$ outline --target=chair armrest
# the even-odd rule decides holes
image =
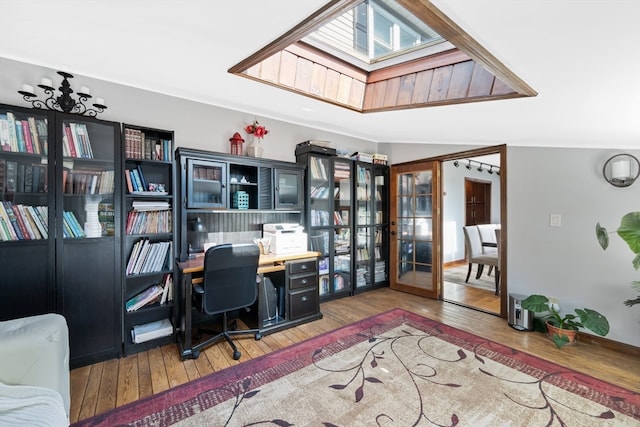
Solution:
[[[9,385],[26,385],[44,387],[55,390],[61,395],[68,416],[70,408],[70,385],[68,328],[65,318],[58,314],[46,314],[0,322],[0,382]]]

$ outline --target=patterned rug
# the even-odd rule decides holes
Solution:
[[[234,366],[159,394],[78,423],[73,426],[294,426],[636,426],[640,425],[640,395],[471,334],[400,309],[394,309],[264,356]]]
[[[495,270],[492,270],[491,276],[487,275],[488,270],[488,266],[485,265],[482,276],[478,279],[476,279],[477,268],[477,264],[473,265],[471,274],[468,283],[465,283],[465,281],[468,269],[468,264],[450,267],[445,268],[443,272],[443,280],[467,286],[470,286],[488,290],[495,292]]]

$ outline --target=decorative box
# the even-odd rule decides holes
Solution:
[[[232,208],[236,209],[245,210],[249,208],[249,194],[244,191],[236,191],[233,195]]]

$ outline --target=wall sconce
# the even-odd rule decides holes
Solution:
[[[603,166],[603,175],[606,181],[612,185],[618,187],[626,187],[632,185],[636,180],[640,174],[640,161],[635,156],[628,154],[618,154],[608,159]]]
[[[96,117],[98,113],[102,113],[107,107],[103,98],[96,98],[93,106],[95,109],[87,107],[84,103],[91,98],[90,89],[84,86],[77,92],[78,100],[74,100],[70,95],[74,92],[68,81],[74,76],[61,70],[56,73],[63,77],[63,81],[58,89],[62,94],[55,97],[53,83],[49,78],[42,78],[39,86],[48,97],[44,100],[37,99],[33,86],[27,84],[23,84],[22,89],[17,92],[23,96],[24,100],[31,103],[34,108],[56,111],[81,115],[85,114],[92,117]]]

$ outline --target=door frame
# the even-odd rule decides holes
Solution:
[[[439,184],[433,198],[433,210],[441,213],[443,196],[442,191],[443,186],[440,182],[442,178],[441,173],[443,163],[447,161],[459,160],[463,158],[476,157],[491,154],[499,154],[500,158],[500,212],[501,230],[500,257],[500,318],[507,318],[507,310],[508,266],[507,257],[508,229],[507,206],[507,144],[490,146],[461,151],[397,164],[393,167],[430,162],[434,162],[434,172],[438,174],[437,180]],[[433,225],[439,231],[434,235],[433,247],[439,249],[434,251],[433,267],[437,282],[435,286],[437,290],[437,298],[442,300],[442,279],[443,257],[441,248],[443,232],[443,223],[442,214],[437,214],[437,224]]]

